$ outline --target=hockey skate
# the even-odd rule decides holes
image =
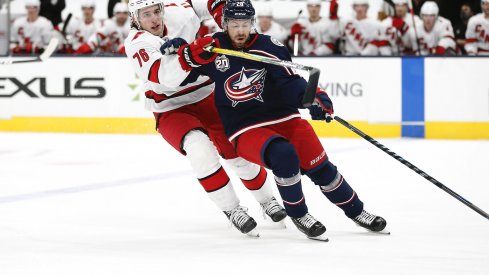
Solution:
[[[223,211],[224,213],[230,221],[239,231],[252,237],[259,237],[259,233],[255,229],[257,225],[256,221],[252,217],[248,215],[246,208],[239,205],[233,209],[229,211]]]
[[[308,213],[306,213],[303,217],[299,218],[291,218],[293,222],[300,231],[302,232],[310,239],[322,241],[328,241],[328,239],[325,235],[326,229],[324,225],[313,217],[313,216]]]
[[[386,234],[390,234],[390,232],[384,230],[387,224],[385,219],[379,216],[378,216],[371,214],[364,210],[362,210],[361,214],[356,217],[352,219],[356,224],[372,232]]]
[[[279,222],[283,220],[287,217],[287,214],[285,210],[277,201],[273,196],[269,201],[260,204],[263,211],[265,218],[265,215],[271,218],[273,222]]]

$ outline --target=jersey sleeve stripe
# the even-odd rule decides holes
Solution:
[[[158,75],[161,62],[160,58],[159,60],[158,58],[152,65],[149,71],[148,80],[155,83],[160,83],[159,81],[159,77]]]
[[[151,99],[153,99],[156,103],[160,103],[165,100],[174,98],[182,96],[198,90],[203,87],[207,86],[213,83],[214,82],[210,79],[206,81],[197,85],[191,86],[174,94],[170,96],[165,95],[163,94],[159,94],[151,90],[146,91],[145,94],[146,98]]]

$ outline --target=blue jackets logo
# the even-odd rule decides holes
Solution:
[[[263,91],[266,73],[265,69],[258,70],[256,69],[246,69],[242,66],[242,70],[238,73],[232,75],[226,80],[224,85],[226,94],[228,98],[232,101],[232,106],[235,107],[238,103],[247,101],[253,99],[263,102],[261,95]]]

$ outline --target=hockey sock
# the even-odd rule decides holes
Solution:
[[[221,166],[217,171],[210,175],[204,178],[200,178],[199,181],[205,190],[212,201],[223,211],[228,211],[234,208],[239,205],[239,200],[235,192],[228,176],[224,169]]]
[[[359,215],[363,209],[363,202],[359,199],[357,194],[338,171],[336,167],[328,160],[326,160],[322,167],[309,174],[308,175],[315,184],[320,186],[321,191],[327,198],[329,200],[344,211],[349,218],[353,218]]]
[[[298,218],[304,216],[308,211],[308,210],[302,190],[301,181],[301,175],[299,171],[299,160],[293,145],[282,139],[276,139],[268,145],[265,151],[264,158],[267,165],[273,172],[278,189],[283,201],[285,210],[290,217]]]
[[[271,189],[270,184],[265,184],[267,179],[267,171],[262,167],[256,164],[250,162],[240,157],[228,160],[226,161],[237,175],[239,176],[242,182],[245,186],[252,194],[259,203],[264,203],[269,201],[273,196],[273,192]]]
[[[214,145],[210,140],[206,134],[198,130],[193,130],[186,135],[183,142],[183,148],[187,154],[186,156],[190,163],[200,182],[212,201],[223,211],[228,211],[239,205],[239,200],[232,186],[228,175],[219,162],[219,157]]]

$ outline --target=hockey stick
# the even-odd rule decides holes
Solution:
[[[280,66],[306,71],[309,73],[309,78],[306,87],[305,93],[302,100],[302,104],[305,108],[311,106],[314,101],[320,75],[320,70],[316,68],[299,64],[284,60],[275,59],[263,56],[252,54],[226,49],[218,48],[211,46],[206,46],[205,50],[210,52],[232,56],[238,57],[249,60]]]
[[[0,61],[0,65],[5,65],[21,63],[40,62],[47,60],[54,52],[57,48],[58,44],[58,39],[56,38],[52,38],[49,43],[44,52],[40,55],[35,58],[31,59],[19,60],[10,60]]]
[[[63,27],[61,33],[65,40],[67,40],[66,35],[66,33],[67,27],[70,22],[72,17],[72,13],[69,13],[67,16],[67,17],[63,25]]]
[[[414,6],[412,0],[409,0],[409,7],[408,7],[410,10],[413,27],[415,35],[417,50],[418,55],[421,55],[421,50],[420,46],[419,37],[417,31],[415,19],[414,14]]]
[[[298,55],[299,41],[299,35],[297,34],[294,35],[294,39],[293,52],[294,56],[296,56]],[[298,14],[296,22],[298,21],[303,11],[302,9],[301,9]]]
[[[469,207],[476,212],[483,216],[484,218],[489,219],[489,214],[484,211],[467,200],[426,173],[388,148],[381,144],[376,140],[371,137],[338,116],[334,116],[334,120],[335,120],[341,124],[366,140],[386,153],[420,175],[438,187]]]

